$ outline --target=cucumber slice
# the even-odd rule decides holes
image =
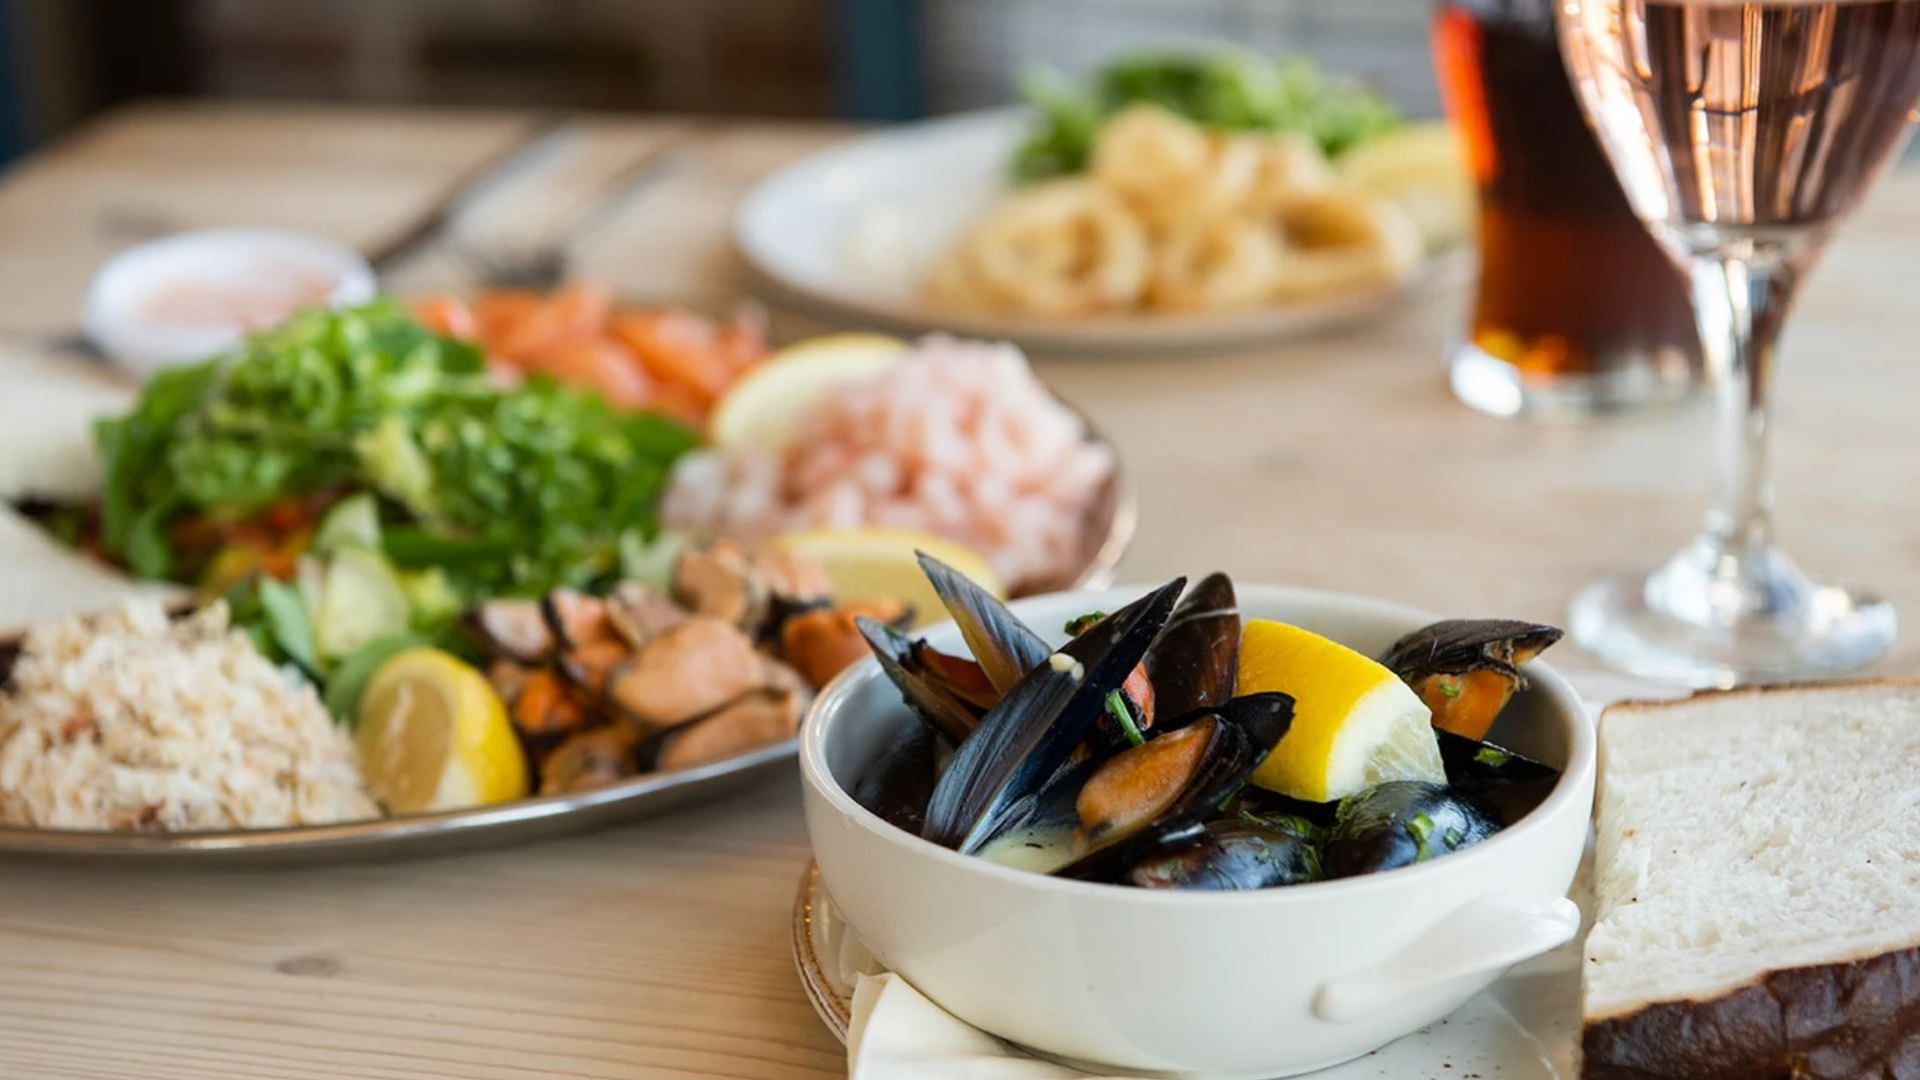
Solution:
[[[334,553],[327,564],[317,606],[313,610],[315,648],[324,660],[335,660],[382,636],[402,633],[409,629],[409,606],[407,596],[390,564],[374,550],[358,547],[344,547]]]
[[[377,550],[381,543],[377,501],[372,494],[362,492],[348,497],[335,505],[322,520],[311,546],[316,553],[325,555],[347,547],[357,547]]]

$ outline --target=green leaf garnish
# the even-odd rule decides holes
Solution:
[[[1096,610],[1079,616],[1069,620],[1064,624],[1063,630],[1069,637],[1078,637],[1088,629],[1106,618],[1106,612]]]
[[[1109,692],[1105,700],[1106,708],[1120,726],[1124,735],[1133,746],[1142,745],[1145,740],[1134,720],[1123,692],[1117,689]]]
[[[1505,767],[1511,760],[1511,755],[1493,746],[1483,745],[1476,752],[1473,758],[1474,762],[1496,768]]]

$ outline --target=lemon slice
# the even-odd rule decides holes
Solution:
[[[1335,167],[1342,186],[1399,203],[1415,221],[1430,252],[1463,244],[1473,227],[1476,210],[1473,184],[1459,136],[1445,123],[1436,121],[1405,125],[1354,146],[1339,158]]]
[[[436,649],[416,648],[396,654],[375,672],[358,708],[356,735],[363,773],[374,796],[394,815],[444,810],[501,802],[523,797],[528,791],[527,764],[500,699],[481,673],[449,654]]]
[[[809,338],[772,354],[734,384],[718,402],[708,425],[711,442],[723,449],[778,449],[786,443],[798,418],[836,384],[880,374],[898,362],[907,352],[908,344],[894,337],[866,333],[838,333]]]
[[[1402,680],[1377,662],[1341,644],[1299,628],[1268,620],[1249,620],[1243,630],[1236,694],[1281,690],[1295,698],[1294,719],[1287,734],[1253,774],[1252,783],[1278,793],[1313,802],[1330,802],[1390,780],[1446,780],[1428,709]]]
[[[891,597],[911,607],[918,626],[948,618],[946,610],[918,565],[916,552],[923,552],[946,563],[996,597],[1005,597],[1005,588],[989,563],[970,549],[938,536],[914,531],[875,527],[854,529],[822,529],[789,534],[771,541],[778,547],[814,560],[824,568],[837,603]]]

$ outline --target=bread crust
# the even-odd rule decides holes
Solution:
[[[1581,1038],[1583,1080],[1913,1080],[1920,1077],[1920,945],[1885,952],[1870,958],[1772,971],[1741,988],[1709,1000],[1656,1003],[1622,1016],[1585,1023]]]
[[[1877,688],[1910,689],[1920,688],[1920,677],[1886,677],[1818,682],[1783,683],[1727,689],[1697,690],[1681,698],[1630,699],[1613,702],[1602,710],[1602,717],[1615,712],[1636,712],[1661,711],[1689,705],[1722,700],[1790,694],[1817,693]]]

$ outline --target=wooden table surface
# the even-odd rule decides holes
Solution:
[[[534,847],[403,864],[205,876],[0,864],[0,1077],[45,1080],[361,1077],[404,1080],[534,1077],[830,1077],[844,1074],[843,1053],[804,1002],[788,957],[789,906],[808,855],[792,778],[738,798],[626,828]],[[1544,428],[1489,420],[1454,403],[1443,385],[1439,354],[1461,319],[1462,295],[1422,303],[1351,334],[1233,354],[1120,360],[1040,359],[1041,373],[1116,440],[1138,486],[1145,517],[1121,578],[1138,581],[1221,567],[1242,578],[1368,592],[1455,614],[1495,614],[1557,621],[1573,589],[1602,571],[1654,563],[1697,525],[1711,471],[1704,408],[1598,426]],[[119,114],[0,178],[0,338],[35,343],[71,332],[87,279],[100,260],[145,229],[239,224],[300,226],[369,248],[399,231],[454,178],[513,139],[532,118],[517,114],[166,106]],[[1873,584],[1920,620],[1920,523],[1906,508],[1920,477],[1914,422],[1916,309],[1909,283],[1920,234],[1920,175],[1895,175],[1878,191],[1808,285],[1789,333],[1779,389],[1777,467],[1784,539],[1810,569]],[[593,162],[611,169],[626,155],[671,147],[677,167],[578,249],[578,271],[642,296],[721,304],[747,287],[725,238],[730,205],[761,174],[846,133],[823,126],[617,119],[593,124]],[[1907,635],[1878,670],[1920,675],[1920,635]],[[430,256],[398,275],[400,287],[428,287],[453,268]],[[791,334],[819,325],[783,311],[776,327]]]

